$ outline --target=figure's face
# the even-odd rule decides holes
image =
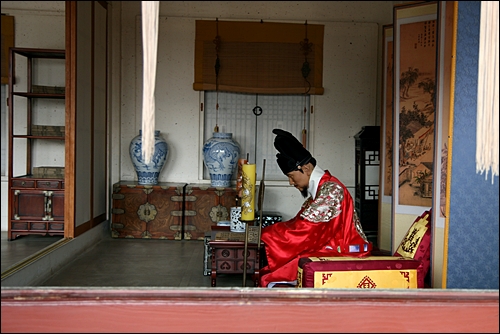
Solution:
[[[312,170],[312,165],[309,163],[305,165],[298,168],[302,170],[297,170],[287,173],[288,180],[290,185],[294,186],[296,188],[301,192],[304,197],[307,197],[308,193],[307,190],[309,185],[309,181]]]

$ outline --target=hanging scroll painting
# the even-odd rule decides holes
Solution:
[[[393,25],[383,25],[383,60],[382,64],[383,72],[382,79],[381,106],[381,122],[380,126],[381,134],[380,146],[381,152],[380,164],[379,218],[379,229],[378,244],[381,249],[391,249],[392,227],[392,185],[393,173],[392,152],[393,142],[392,138],[393,128],[393,92],[392,88],[393,84]]]
[[[395,63],[394,74],[394,116],[393,153],[394,157],[393,198],[396,213],[419,214],[424,210],[432,207],[432,196],[434,148],[434,122],[436,110],[436,82],[437,18],[437,2],[426,2],[417,4],[398,6],[394,8],[394,59]]]
[[[381,131],[382,135],[381,146],[383,159],[382,160],[382,176],[383,176],[381,184],[382,190],[382,201],[385,203],[391,203],[392,191],[392,177],[393,173],[392,156],[392,148],[393,142],[392,138],[393,128],[393,46],[393,29],[392,25],[387,25],[383,27],[383,69],[384,67],[383,80],[382,110]]]
[[[453,47],[452,42],[453,40],[454,28],[453,24],[455,15],[453,7],[454,3],[450,1],[439,2],[439,14],[438,27],[440,39],[438,43],[438,60],[437,64],[438,72],[436,99],[437,99],[437,111],[435,121],[436,136],[435,137],[435,159],[436,163],[435,174],[433,178],[434,184],[434,188],[433,207],[437,209],[434,210],[432,219],[436,227],[444,228],[445,223],[446,203],[446,192],[448,160],[448,145],[451,99],[452,71]]]

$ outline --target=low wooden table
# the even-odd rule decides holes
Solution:
[[[239,274],[243,275],[244,255],[244,241],[238,241],[212,240],[208,242],[211,249],[211,286],[215,288],[216,282],[217,274]],[[260,276],[259,272],[260,268],[260,252],[256,243],[248,243],[247,248],[247,265],[246,274],[252,274],[255,288],[259,286]],[[212,231],[219,230],[229,230],[224,227],[212,227]],[[261,243],[261,249],[263,246]]]

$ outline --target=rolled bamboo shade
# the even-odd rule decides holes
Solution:
[[[219,91],[268,94],[303,94],[310,86],[305,83],[301,70],[305,59],[300,43],[305,39],[305,24],[298,24],[267,22],[218,21],[218,28],[215,20],[196,20],[195,54],[195,78],[193,86],[193,90],[216,90],[216,82],[215,67],[216,54],[214,40],[218,30],[221,41],[219,56],[220,60],[219,85]],[[311,71],[307,78],[311,86],[307,94],[320,95],[324,93],[322,82],[323,58],[323,47],[324,25],[307,24],[307,37],[312,45],[312,49],[307,58]]]

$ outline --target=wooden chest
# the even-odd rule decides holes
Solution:
[[[112,237],[117,238],[173,239],[174,240],[182,240],[183,204],[183,197],[185,184],[171,183],[161,182],[155,185],[140,185],[136,182],[128,181],[123,181],[113,184]]]
[[[206,232],[210,232],[212,226],[217,226],[217,221],[230,220],[230,208],[236,205],[236,197],[237,193],[235,188],[220,188],[212,187],[207,184],[188,184],[185,188],[185,202],[183,234],[184,239],[203,240]]]

